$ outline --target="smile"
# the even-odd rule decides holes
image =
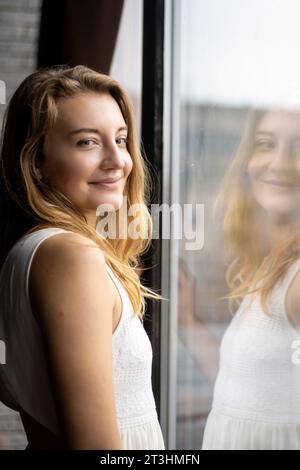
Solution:
[[[121,182],[121,178],[110,181],[102,181],[90,183],[89,184],[98,189],[107,189],[111,190],[116,189],[118,188]]]
[[[271,185],[277,186],[283,188],[292,188],[296,185],[288,182],[283,182],[276,180],[260,180],[264,183]]]

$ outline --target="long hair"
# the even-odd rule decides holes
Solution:
[[[254,138],[256,129],[261,119],[268,110],[264,109],[251,109],[248,114],[239,145],[222,183],[215,205],[215,210],[222,210],[223,218],[223,230],[225,253],[225,260],[227,267],[226,280],[230,290],[228,297],[232,312],[235,301],[238,305],[245,296],[249,294],[250,306],[255,298],[255,294],[259,293],[261,304],[265,313],[269,313],[268,304],[268,299],[274,287],[284,275],[288,269],[300,255],[299,235],[290,230],[286,238],[275,247],[270,246],[264,223],[266,215],[253,197],[247,172],[247,166],[254,149]]]
[[[135,314],[143,317],[145,312],[145,297],[156,299],[162,298],[158,294],[142,285],[137,273],[141,254],[147,250],[151,242],[152,223],[148,208],[151,185],[147,163],[140,153],[134,117],[130,99],[118,83],[110,77],[80,65],[73,67],[64,65],[38,70],[26,78],[17,89],[11,99],[5,113],[1,139],[0,170],[0,270],[9,251],[18,239],[28,233],[47,227],[57,227],[84,235],[97,244],[102,250],[106,260],[124,286],[131,300]],[[63,193],[39,178],[38,163],[43,156],[43,146],[45,137],[56,121],[58,114],[57,102],[62,98],[71,98],[86,92],[108,93],[116,100],[128,128],[128,151],[134,163],[124,189],[129,209],[133,205],[137,205],[139,209],[134,215],[127,216],[125,231],[132,221],[139,222],[141,236],[135,240],[129,236],[118,239],[101,237],[94,228],[89,225],[85,217]],[[115,215],[118,219],[119,209]]]

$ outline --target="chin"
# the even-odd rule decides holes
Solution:
[[[286,190],[282,190],[275,187],[270,188],[263,185],[259,185],[258,187],[254,187],[253,190],[254,199],[255,199],[258,205],[268,213],[276,215],[284,215],[295,214],[297,206],[297,202],[298,198],[294,191]]]
[[[104,199],[97,203],[95,210],[104,212],[114,212],[120,209],[123,203],[123,195],[117,195]]]
[[[272,216],[283,217],[294,217],[298,210],[299,213],[299,210],[289,201],[257,201],[258,203],[266,213]]]

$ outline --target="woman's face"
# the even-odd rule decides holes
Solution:
[[[110,204],[113,211],[121,207],[124,188],[133,165],[131,157],[127,149],[127,127],[117,102],[109,94],[103,93],[99,94],[91,92],[72,98],[60,99],[58,103],[58,117],[54,126],[45,137],[43,162],[39,165],[44,180],[67,196],[73,203],[87,218],[88,222],[95,227],[96,223],[96,209],[103,204]],[[107,182],[111,180],[116,182]]]
[[[253,153],[248,163],[248,174],[250,181],[250,185],[255,199],[260,206],[266,211],[272,214],[278,215],[291,216],[299,215],[300,211],[300,113],[292,111],[276,110],[265,113],[257,125],[254,140],[254,146]]]

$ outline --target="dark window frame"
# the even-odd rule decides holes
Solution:
[[[142,114],[141,137],[145,153],[152,167],[153,190],[151,197],[150,204],[162,204],[163,158],[163,111],[164,45],[164,22],[165,0],[144,0],[143,9],[143,52],[142,61],[143,65],[142,76]],[[157,410],[160,410],[161,362],[161,302],[148,299],[146,317],[144,323],[145,328],[152,344],[153,353],[152,384]],[[143,258],[144,271],[142,277],[143,283],[161,294],[161,223],[159,233],[159,238],[152,240],[151,248]]]

